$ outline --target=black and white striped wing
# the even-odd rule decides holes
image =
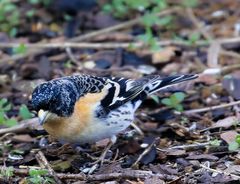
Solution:
[[[108,93],[105,97],[101,102],[102,107],[111,110],[115,109],[129,101],[133,100],[134,99],[144,91],[143,85],[141,85],[135,81],[130,79],[118,78],[116,78],[112,77],[107,80],[107,83],[106,88],[108,89]]]

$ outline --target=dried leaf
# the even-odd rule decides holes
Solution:
[[[214,161],[220,159],[218,157],[208,154],[200,154],[198,155],[191,155],[187,157],[186,158],[186,159],[195,160],[203,159],[206,160],[213,160]]]
[[[36,140],[33,138],[28,134],[23,134],[21,135],[14,135],[12,138],[13,141],[20,142],[33,142]]]
[[[175,149],[171,149],[169,150],[168,150],[166,154],[169,156],[181,156],[186,154],[186,151],[185,150]]]
[[[152,63],[154,64],[165,63],[171,60],[171,58],[175,56],[176,55],[176,51],[179,50],[175,47],[166,47],[168,48],[164,48],[164,49],[153,53],[152,56]]]
[[[238,120],[236,116],[232,116],[225,118],[217,121],[216,123],[212,125],[212,128],[219,128],[221,127],[228,128],[232,126],[237,124],[238,122]]]
[[[225,168],[224,172],[233,174],[237,174],[237,176],[240,172],[240,165],[230,165],[226,170]]]
[[[235,141],[235,139],[238,134],[236,131],[228,131],[226,132],[225,132],[220,135],[221,139],[222,139],[228,143],[229,144]]]

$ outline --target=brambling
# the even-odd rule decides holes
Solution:
[[[106,138],[110,138],[112,143],[108,148],[116,141],[116,135],[127,128],[134,121],[134,113],[146,97],[162,89],[180,82],[191,80],[197,78],[197,75],[178,75],[162,78],[160,76],[156,75],[147,76],[136,80],[121,78],[109,77],[99,77],[87,75],[75,75],[60,78],[41,84],[34,89],[32,96],[32,106],[38,113],[39,119],[41,124],[48,133],[60,140],[65,142],[82,144],[87,143],[93,143]]]

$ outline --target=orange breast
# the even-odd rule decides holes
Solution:
[[[105,92],[100,92],[102,93],[90,93],[79,99],[75,104],[74,110],[73,114],[69,117],[61,117],[49,118],[44,125],[45,130],[51,135],[59,139],[62,139],[71,142],[76,142],[79,137],[84,136],[85,133],[89,126],[93,124],[94,118],[94,111],[96,107],[96,104],[100,102],[101,98],[102,100],[106,94]]]

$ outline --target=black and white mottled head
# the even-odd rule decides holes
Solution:
[[[41,84],[35,88],[32,94],[32,104],[33,108],[37,111],[41,110],[48,111],[57,115],[61,117],[68,117],[72,114],[74,110],[74,106],[76,102],[80,97],[85,95],[88,92],[95,93],[101,91],[105,83],[105,79],[92,76],[84,75],[75,75],[73,76],[69,76],[60,78]]]
[[[78,85],[76,85],[76,82],[73,77],[66,77],[58,79],[57,79],[41,84],[35,88],[35,89],[32,94],[32,105],[35,110],[38,111],[41,109],[47,111],[51,112],[63,117],[69,116],[73,113],[74,107],[74,105],[76,101],[79,97],[81,93],[81,89],[78,89]]]

